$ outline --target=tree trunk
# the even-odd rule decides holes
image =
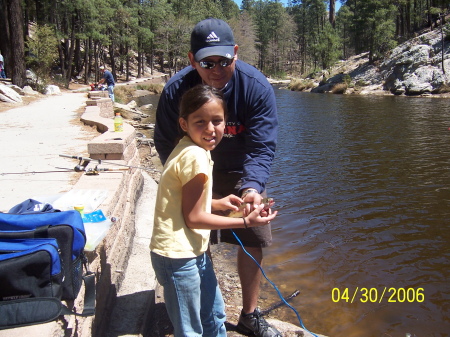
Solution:
[[[8,4],[8,9],[9,25],[10,35],[11,57],[8,61],[11,65],[11,75],[12,83],[20,87],[23,87],[25,83],[26,71],[24,56],[23,14],[20,0],[7,0]]]
[[[334,29],[335,27],[335,1],[337,0],[330,0],[329,11],[329,21],[331,24]]]
[[[74,50],[75,46],[75,19],[73,15],[71,22],[71,27],[70,38],[67,42],[68,51],[67,58],[67,71],[65,81],[65,86],[67,90],[69,87],[70,81],[72,77],[73,67]]]
[[[431,11],[431,7],[430,0],[427,0],[426,2],[427,10],[428,15],[427,13],[428,26],[430,27],[430,31],[434,30],[433,29],[433,25],[432,25],[433,23]]]
[[[129,47],[128,42],[125,47],[125,63],[126,79],[127,83],[129,81],[130,67],[130,60],[129,51]]]
[[[0,50],[4,58],[4,65],[6,70],[5,71],[9,77],[11,69],[11,64],[8,62],[11,58],[10,40],[11,41],[9,26],[8,9],[8,0],[0,0],[0,30],[3,34],[0,34]]]
[[[418,18],[417,19],[418,15],[417,15],[419,12],[418,1],[416,0],[414,0],[413,21],[414,21],[413,26],[413,31],[414,31],[418,30],[420,26]]]
[[[407,0],[406,5],[406,10],[405,17],[406,23],[405,25],[406,27],[407,36],[408,40],[411,36],[413,31],[412,29],[411,14],[411,1],[409,0]]]
[[[137,78],[141,78],[142,76],[142,68],[143,70],[142,63],[142,55],[141,48],[139,48],[138,51],[137,59],[138,69]]]
[[[116,67],[114,55],[114,46],[112,42],[109,46],[110,59],[111,65],[111,72],[113,76],[115,81],[117,81],[116,71]]]
[[[74,59],[74,67],[75,65],[74,75],[79,76],[82,70],[83,62],[83,60],[81,56],[81,40],[78,38],[75,39]]]
[[[93,52],[94,58],[94,68],[95,78],[95,82],[98,82],[100,79],[98,70],[100,65],[99,63],[99,59],[97,51],[99,50],[99,43],[96,41],[94,41],[94,48]]]
[[[85,53],[84,58],[84,84],[89,84],[90,72],[91,61],[90,52],[91,42],[90,44],[91,38],[84,40]]]

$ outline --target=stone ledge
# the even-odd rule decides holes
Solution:
[[[106,103],[110,102],[110,100],[107,96],[106,98],[100,97],[91,97],[90,99],[86,101],[86,105],[89,106],[96,106],[101,103]]]
[[[133,156],[134,152],[129,150],[129,146],[135,141],[136,133],[134,128],[125,122],[123,124],[123,132],[113,132],[114,128],[113,111],[110,112],[110,118],[100,117],[101,107],[98,107],[102,100],[98,100],[98,105],[87,105],[85,112],[81,117],[81,121],[88,125],[95,126],[101,134],[88,143],[88,151],[90,158],[104,160],[128,160]],[[108,99],[106,99],[107,103],[112,102]]]
[[[88,96],[90,98],[100,98],[104,97],[108,98],[108,91],[106,90],[97,90],[95,91],[89,91]]]
[[[94,97],[88,100],[87,99],[86,105],[89,106],[96,106],[101,109],[100,110],[98,114],[102,117],[107,118],[112,118],[114,115],[114,105],[113,103],[107,95],[106,98],[98,97]]]
[[[96,176],[83,175],[74,187],[84,189],[94,188],[109,190],[109,196],[100,207],[108,218],[114,216],[117,220],[111,227],[107,235],[93,252],[87,252],[91,271],[96,272],[96,315],[92,318],[78,318],[70,317],[74,327],[78,327],[74,332],[82,337],[103,335],[108,325],[108,319],[111,310],[114,306],[115,299],[125,276],[124,271],[126,270],[135,232],[135,207],[143,186],[143,177],[141,171],[135,168],[131,168],[126,171],[103,172]],[[95,100],[87,106],[81,120],[86,124],[94,126],[102,133],[87,144],[89,158],[96,159],[114,161],[122,165],[139,166],[140,160],[135,141],[136,130],[130,125],[124,122],[124,132],[114,132],[113,109],[112,101],[108,98]],[[101,168],[110,165],[101,164]]]

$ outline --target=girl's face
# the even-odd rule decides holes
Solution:
[[[181,118],[178,120],[182,129],[192,140],[196,144],[206,150],[212,150],[216,147],[223,137],[225,125],[224,112],[221,102],[216,99],[211,99],[197,110],[189,115],[187,119]]]

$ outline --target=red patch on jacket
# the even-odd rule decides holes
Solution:
[[[224,135],[226,135],[229,137],[233,137],[245,131],[245,126],[241,124],[242,125],[226,125],[224,132]]]

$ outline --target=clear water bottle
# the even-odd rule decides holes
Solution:
[[[114,120],[114,131],[117,132],[122,132],[123,130],[123,119],[120,113],[116,113]]]

